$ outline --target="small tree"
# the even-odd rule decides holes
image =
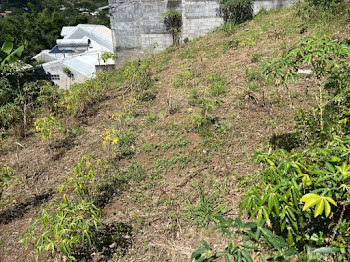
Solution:
[[[107,68],[107,64],[106,64],[109,59],[111,59],[115,60],[116,58],[116,56],[111,52],[108,51],[104,52],[100,55],[102,56],[98,58],[99,62],[102,60],[104,63],[104,67]]]
[[[170,33],[172,34],[173,41],[173,45],[178,45],[180,42],[180,34],[182,27],[182,19],[181,15],[177,10],[171,9],[166,12],[162,14],[162,15],[164,19],[164,23],[166,26],[166,30]]]
[[[253,15],[253,0],[222,0],[220,7],[220,12],[223,17],[225,22],[230,22],[236,24],[242,23],[251,19],[252,19]]]

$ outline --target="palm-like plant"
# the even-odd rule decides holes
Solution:
[[[2,46],[2,47],[0,50],[0,69],[2,69],[5,65],[6,64],[12,64],[18,61],[24,50],[24,46],[22,45],[16,49],[14,51],[14,38],[9,36]]]

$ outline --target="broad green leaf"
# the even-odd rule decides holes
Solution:
[[[305,204],[303,208],[303,211],[307,210],[311,207],[315,205],[316,205],[314,216],[315,217],[316,217],[323,213],[323,210],[325,210],[325,214],[327,218],[328,217],[330,213],[331,209],[329,203],[329,202],[336,206],[337,206],[336,202],[331,198],[330,197],[326,197],[315,194],[310,194],[312,193],[305,195],[301,198],[301,202],[305,202]]]
[[[303,208],[303,212],[304,211],[317,204],[321,197],[321,196],[314,194],[308,194],[304,195],[301,199],[301,202],[305,202],[305,204]]]
[[[330,205],[328,201],[324,201],[325,214],[327,218],[328,217],[331,211],[331,209]]]
[[[320,198],[322,199],[318,200],[315,210],[314,216],[315,218],[321,214],[322,214],[322,213],[324,209],[324,201],[325,203],[324,199]]]
[[[8,55],[10,54],[13,48],[14,42],[14,38],[10,36],[9,36],[3,44],[1,50]]]

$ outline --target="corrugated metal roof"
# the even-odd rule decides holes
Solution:
[[[100,54],[99,52],[94,52],[96,53],[87,53],[80,55],[79,55],[72,57],[67,58],[63,60],[63,64],[67,66],[67,67],[76,71],[88,77],[92,76],[96,71],[95,66],[99,64],[99,63],[98,59]]]

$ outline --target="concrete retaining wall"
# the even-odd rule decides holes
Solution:
[[[117,57],[117,64],[123,64],[126,60],[135,59],[163,50],[172,45],[172,36],[166,30],[162,14],[171,8],[179,11],[182,16],[182,25],[181,39],[192,39],[209,33],[223,23],[223,20],[219,13],[220,0],[124,0],[109,0],[111,23],[111,28],[113,32],[113,39]],[[265,9],[280,8],[290,6],[299,0],[256,0],[254,3],[254,13],[256,14],[263,6]]]

